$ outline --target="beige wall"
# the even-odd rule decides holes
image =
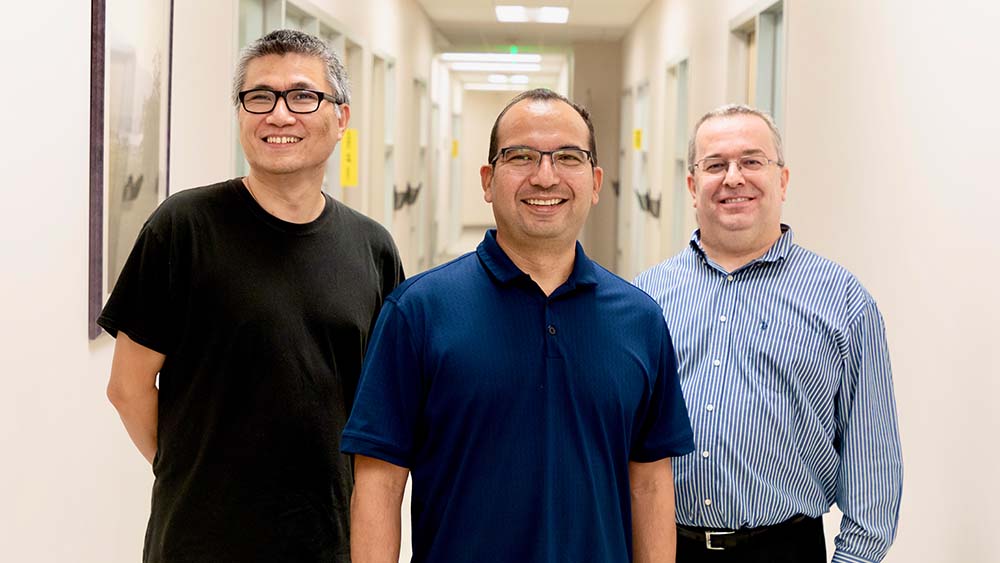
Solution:
[[[992,103],[1000,83],[994,71],[999,44],[994,23],[1000,20],[1000,4],[968,1],[944,5],[930,1],[834,2],[786,0],[787,58],[785,121],[787,158],[791,174],[785,218],[795,229],[798,242],[850,267],[875,296],[886,320],[894,370],[906,471],[899,535],[887,562],[981,562],[998,560],[990,541],[1000,521],[992,507],[1000,498],[995,472],[1000,460],[993,445],[1000,426],[1000,412],[990,403],[1000,390],[1000,353],[995,345],[1000,303],[988,286],[997,275],[1000,250],[992,220],[1000,199],[984,163],[992,162],[1000,123]],[[690,123],[710,108],[728,101],[729,20],[756,3],[747,1],[656,0],[639,19],[624,43],[625,85],[649,80],[654,90],[653,123],[665,123],[662,76],[668,60],[690,56]],[[663,170],[653,167],[652,186],[664,184]],[[668,130],[651,131],[651,143],[661,144]],[[662,252],[646,264],[665,258]],[[837,529],[831,516],[828,531]]]
[[[15,85],[30,88],[31,93],[3,91],[9,132],[0,143],[0,193],[3,215],[0,258],[5,267],[0,282],[3,307],[0,410],[0,499],[0,561],[100,563],[133,562],[140,558],[152,480],[148,465],[133,447],[104,394],[114,341],[105,335],[92,342],[87,337],[88,222],[90,43],[90,5],[86,2],[54,1],[6,5],[5,15],[18,23],[0,38],[4,68]],[[235,0],[205,2],[174,0],[174,47],[171,158],[172,191],[220,180],[234,175],[234,111],[228,100],[237,44]],[[402,186],[411,170],[409,156],[412,152],[409,95],[413,77],[429,79],[432,45],[430,24],[414,0],[344,1],[313,2],[344,25],[353,40],[365,46],[367,56],[375,50],[397,61],[397,116],[401,117],[396,171]],[[363,116],[364,100],[355,101]],[[40,109],[25,108],[28,99]]]
[[[480,167],[487,162],[490,132],[497,115],[518,92],[464,91],[462,95],[462,136],[459,147],[461,167],[460,205],[462,230],[459,239],[455,245],[456,252],[473,250],[482,239],[485,230],[495,225],[491,206],[485,202],[479,172]]]
[[[581,239],[588,256],[609,269],[615,269],[616,207],[620,196],[616,196],[612,184],[619,179],[618,147],[620,94],[622,77],[621,70],[622,47],[620,42],[593,42],[573,44],[573,75],[571,99],[589,110],[594,125],[599,165],[604,169],[604,181],[598,204],[591,211]]]

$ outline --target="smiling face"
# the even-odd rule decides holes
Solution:
[[[739,170],[735,164],[730,164],[726,174],[711,175],[698,168],[687,179],[689,191],[692,196],[703,246],[707,249],[723,249],[737,253],[748,253],[768,248],[780,237],[781,206],[785,198],[789,170],[772,163],[756,171]],[[708,119],[698,129],[695,140],[695,162],[711,156],[733,161],[744,155],[760,155],[775,162],[778,158],[772,135],[766,123],[755,115],[735,114]]]
[[[526,254],[541,248],[572,249],[592,206],[597,203],[603,175],[601,167],[591,167],[589,162],[571,171],[555,169],[549,156],[544,156],[537,168],[530,166],[525,169],[498,161],[493,166],[483,165],[480,172],[485,201],[491,204],[497,225],[497,238],[502,247]],[[497,135],[499,148],[517,146],[528,147],[542,151],[551,151],[563,148],[587,148],[589,141],[589,131],[582,117],[569,105],[559,100],[537,100],[528,98],[511,106],[498,124]]]
[[[279,99],[274,110],[266,114],[250,114],[240,106],[238,112],[241,144],[253,175],[323,174],[326,162],[343,133],[349,118],[349,106],[341,105],[339,115],[334,104],[324,101],[315,113],[297,114],[289,111],[284,100]],[[320,58],[294,53],[280,55],[268,55],[254,59],[248,65],[243,90],[264,87],[280,91],[295,88],[301,88],[321,91],[336,95],[327,83],[324,63]]]

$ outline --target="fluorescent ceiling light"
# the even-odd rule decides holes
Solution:
[[[498,84],[509,83],[510,79],[509,75],[499,74],[490,74],[487,78],[488,82]]]
[[[541,55],[537,54],[518,54],[496,53],[441,53],[441,60],[448,62],[476,62],[537,63],[541,62]]]
[[[509,77],[509,82],[513,84],[527,84],[530,80],[529,76],[525,75],[513,75]]]
[[[543,23],[564,24],[568,22],[569,13],[569,9],[565,7],[539,7],[536,21]]]
[[[517,5],[499,5],[494,7],[496,16],[499,22],[513,23],[524,23],[528,22],[545,23],[564,24],[568,22],[569,14],[569,7],[528,7]]]
[[[525,88],[519,85],[505,84],[479,83],[465,83],[462,87],[466,90],[483,91],[523,91]]]
[[[498,22],[504,22],[521,23],[530,21],[528,18],[528,9],[523,6],[515,6],[495,6],[495,12]]]
[[[487,63],[465,62],[456,62],[450,64],[450,68],[454,71],[479,72],[537,72],[541,70],[541,65],[533,63]]]

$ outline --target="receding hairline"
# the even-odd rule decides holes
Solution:
[[[700,123],[694,137],[696,150],[698,149],[698,136],[705,125],[711,123],[731,119],[754,118],[764,125],[772,149],[776,152],[777,148],[774,137],[769,128],[765,120],[759,116],[754,114],[725,114],[727,115],[711,116]],[[748,149],[740,153],[749,153],[754,151]],[[709,155],[696,155],[704,158]]]
[[[551,106],[555,104],[560,104],[564,106],[577,118],[584,137],[584,148],[589,142],[589,129],[586,121],[576,108],[570,103],[563,99],[555,97],[550,98],[532,97],[526,97],[509,106],[505,112],[501,115],[497,121],[497,140],[499,144],[501,137],[503,124],[505,119],[509,117],[511,111],[525,104],[530,105],[535,104],[547,106]]]
[[[698,156],[697,151],[698,134],[705,123],[721,118],[744,116],[755,116],[765,125],[771,137],[772,146],[776,154],[777,162],[779,166],[785,167],[783,140],[779,131],[772,117],[767,112],[742,104],[728,104],[719,107],[703,115],[696,123],[688,144],[688,172],[693,173],[695,162]]]

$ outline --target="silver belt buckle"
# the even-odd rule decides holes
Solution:
[[[725,550],[725,547],[714,547],[712,544],[712,537],[718,535],[730,535],[736,533],[733,531],[705,531],[705,545],[708,550]]]

